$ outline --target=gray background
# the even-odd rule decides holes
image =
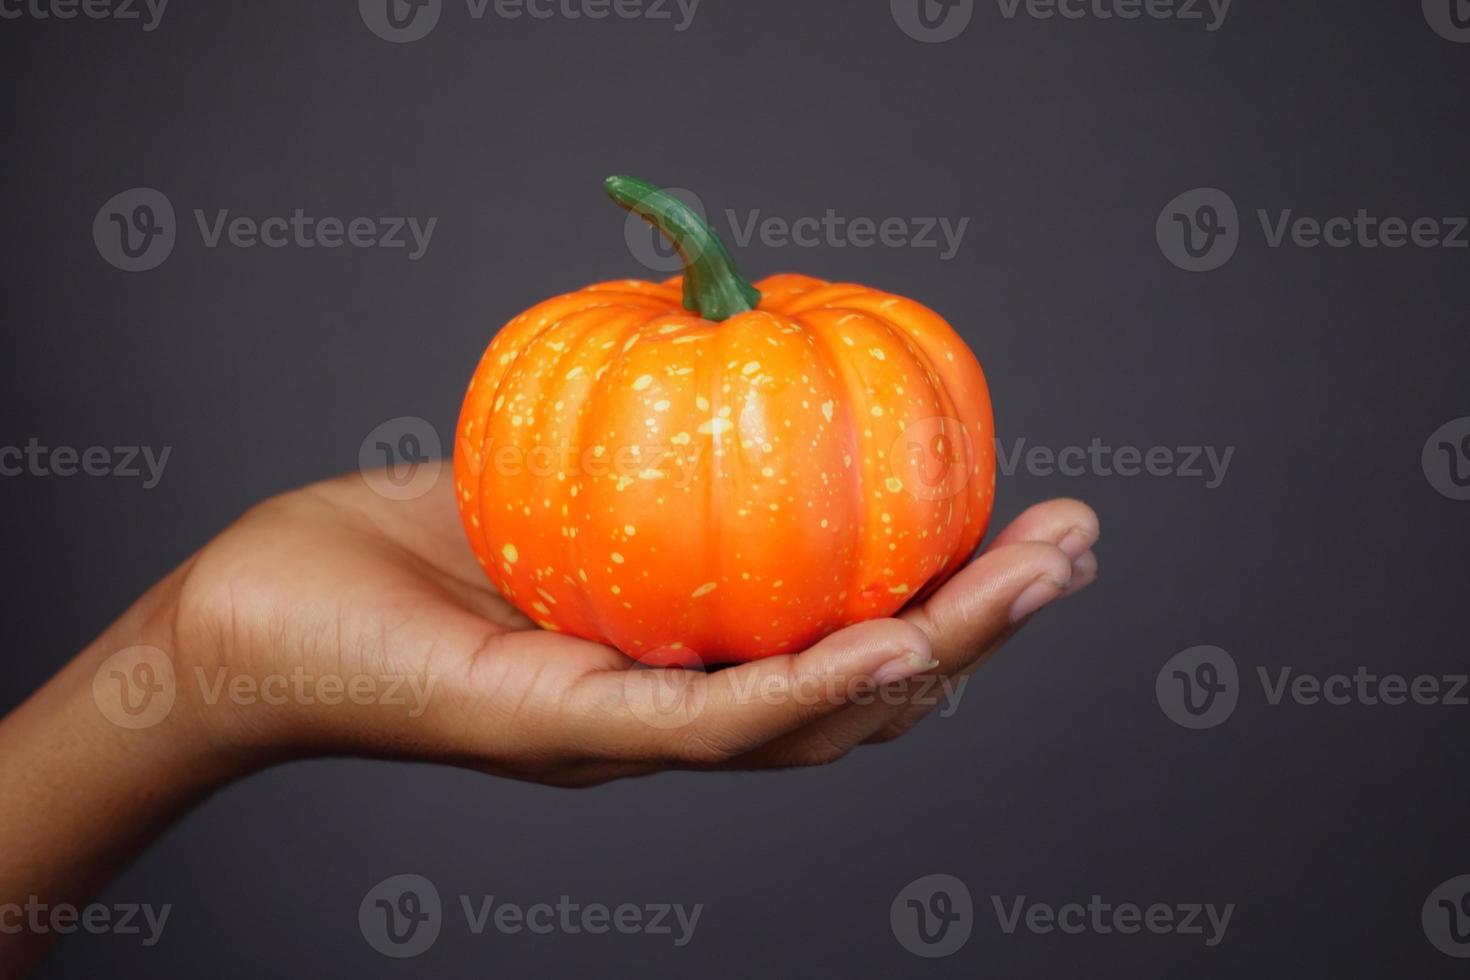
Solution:
[[[599,180],[619,171],[697,190],[710,208],[801,215],[971,217],[958,258],[915,249],[744,248],[739,260],[753,276],[789,270],[874,284],[927,301],[964,333],[987,369],[1005,442],[1237,447],[1223,487],[1177,478],[1002,476],[996,523],[1051,495],[1087,498],[1105,522],[1101,583],[1042,616],[975,680],[958,714],[826,769],[769,775],[673,775],[573,794],[426,766],[326,760],[276,769],[221,792],[138,861],[101,899],[174,904],[163,943],[150,950],[123,936],[71,936],[42,970],[43,977],[613,975],[730,977],[819,974],[961,976],[1460,975],[1423,935],[1419,906],[1440,882],[1468,871],[1463,707],[1267,706],[1254,668],[1432,673],[1464,670],[1467,504],[1437,494],[1419,465],[1428,434],[1469,411],[1466,282],[1470,251],[1267,248],[1253,213],[1465,215],[1470,47],[1436,36],[1415,0],[1320,4],[1238,0],[1219,32],[1177,21],[1007,20],[987,1],[959,39],[930,46],[903,35],[884,0],[706,0],[686,33],[667,22],[473,19],[453,0],[431,36],[396,46],[369,33],[352,2],[175,3],[154,33],[113,22],[0,20],[0,128],[6,137],[0,444],[174,446],[161,486],[98,477],[2,479],[5,654],[0,709],[18,704],[152,582],[253,500],[355,466],[362,436],[393,416],[421,415],[449,433],[473,363],[499,324],[541,298],[602,278],[641,275]],[[493,894],[508,901],[705,902],[695,941],[683,950],[656,936],[471,936],[455,918],[421,959],[383,959],[358,933],[357,904],[385,876],[425,874],[445,896]],[[160,188],[180,211],[438,216],[430,254],[413,264],[398,250],[205,249],[191,226],[161,268],[130,276],[101,261],[89,229],[104,200],[135,185]],[[1237,903],[1225,943],[1207,950],[1199,937],[1002,934],[988,896],[1084,901],[1095,892],[1112,901]],[[980,910],[970,943],[947,960],[916,959],[889,932],[889,903],[910,880],[941,871],[966,881]],[[1224,188],[1240,207],[1245,237],[1224,269],[1191,275],[1165,261],[1153,233],[1163,204],[1200,185]],[[1202,643],[1231,651],[1246,684],[1233,718],[1208,732],[1176,727],[1154,701],[1155,673],[1175,653]]]

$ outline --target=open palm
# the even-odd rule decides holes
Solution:
[[[804,652],[712,672],[642,668],[612,648],[538,628],[492,590],[463,540],[447,474],[416,500],[388,500],[358,473],[277,497],[254,508],[204,548],[178,574],[173,656],[184,680],[178,687],[215,737],[237,747],[287,755],[329,752],[432,759],[556,785],[583,785],[670,768],[777,767],[832,762],[860,743],[886,741],[913,726],[929,709],[906,696],[921,689],[917,674],[950,676],[971,670],[1045,602],[1090,583],[1096,574],[1097,517],[1084,504],[1064,499],[1033,507],[997,537],[984,554],[921,604],[892,617],[842,629]]]

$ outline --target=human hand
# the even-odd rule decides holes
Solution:
[[[77,900],[98,888],[155,835],[213,790],[274,762],[305,756],[350,754],[439,761],[546,784],[582,786],[669,769],[776,768],[833,762],[861,744],[892,740],[907,731],[935,704],[919,694],[974,669],[1047,602],[1084,587],[1096,577],[1097,517],[1083,504],[1062,499],[1033,507],[1002,532],[978,559],[896,618],[866,621],[836,632],[807,650],[722,670],[645,669],[611,648],[537,628],[491,589],[463,540],[448,478],[416,501],[387,500],[357,474],[273,498],[247,513],[149,592],[52,680],[0,723],[0,825],[12,845],[0,859],[0,900]],[[0,977],[20,976],[39,959],[53,933],[0,934]]]
[[[996,537],[985,553],[925,600],[893,618],[864,622],[836,632],[804,652],[711,672],[641,668],[615,649],[538,628],[492,590],[464,542],[447,477],[417,500],[387,500],[356,474],[280,496],[256,507],[209,544],[180,573],[167,620],[174,624],[165,648],[176,671],[178,698],[173,713],[202,739],[229,751],[267,758],[346,753],[436,760],[548,784],[579,786],[671,768],[769,768],[832,762],[860,744],[890,740],[911,728],[929,709],[913,696],[939,678],[970,672],[1045,603],[1086,586],[1096,577],[1097,516],[1084,504],[1064,499],[1036,506]]]

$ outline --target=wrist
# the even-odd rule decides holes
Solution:
[[[262,754],[225,731],[188,684],[189,660],[180,644],[190,630],[182,629],[176,576],[170,576],[148,593],[44,687],[33,699],[70,733],[76,749],[97,764],[107,763],[119,777],[186,792],[206,792],[267,764]]]
[[[216,741],[184,698],[170,698],[166,604],[147,596],[0,724],[0,830],[8,844],[0,852],[0,901],[26,901],[33,895],[50,904],[84,901],[164,828],[213,791],[264,764],[259,758]],[[46,944],[43,936],[9,938],[0,957],[30,955]]]
[[[270,765],[299,758],[343,754],[398,755],[411,743],[435,681],[415,674],[391,675],[362,664],[349,671],[335,648],[315,646],[321,639],[309,633],[306,639],[277,628],[278,617],[291,615],[245,601],[202,575],[189,585],[188,566],[145,598],[134,629],[119,636],[89,664],[98,706],[115,727],[147,735],[157,729],[167,746],[189,747],[190,765],[234,778]]]

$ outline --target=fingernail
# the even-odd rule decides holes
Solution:
[[[879,667],[872,675],[875,683],[882,686],[907,680],[927,670],[931,670],[939,666],[939,660],[913,651],[909,651]]]
[[[1099,567],[1098,560],[1094,552],[1088,551],[1073,562],[1073,577],[1068,587],[1069,591],[1074,593],[1086,588],[1096,580]]]
[[[1066,534],[1058,544],[1058,548],[1066,554],[1068,558],[1075,562],[1091,550],[1096,541],[1096,537],[1079,528],[1074,528]]]
[[[1016,623],[1030,616],[1062,595],[1067,586],[1047,576],[1043,576],[1027,587],[1014,602],[1010,610],[1011,623]]]

